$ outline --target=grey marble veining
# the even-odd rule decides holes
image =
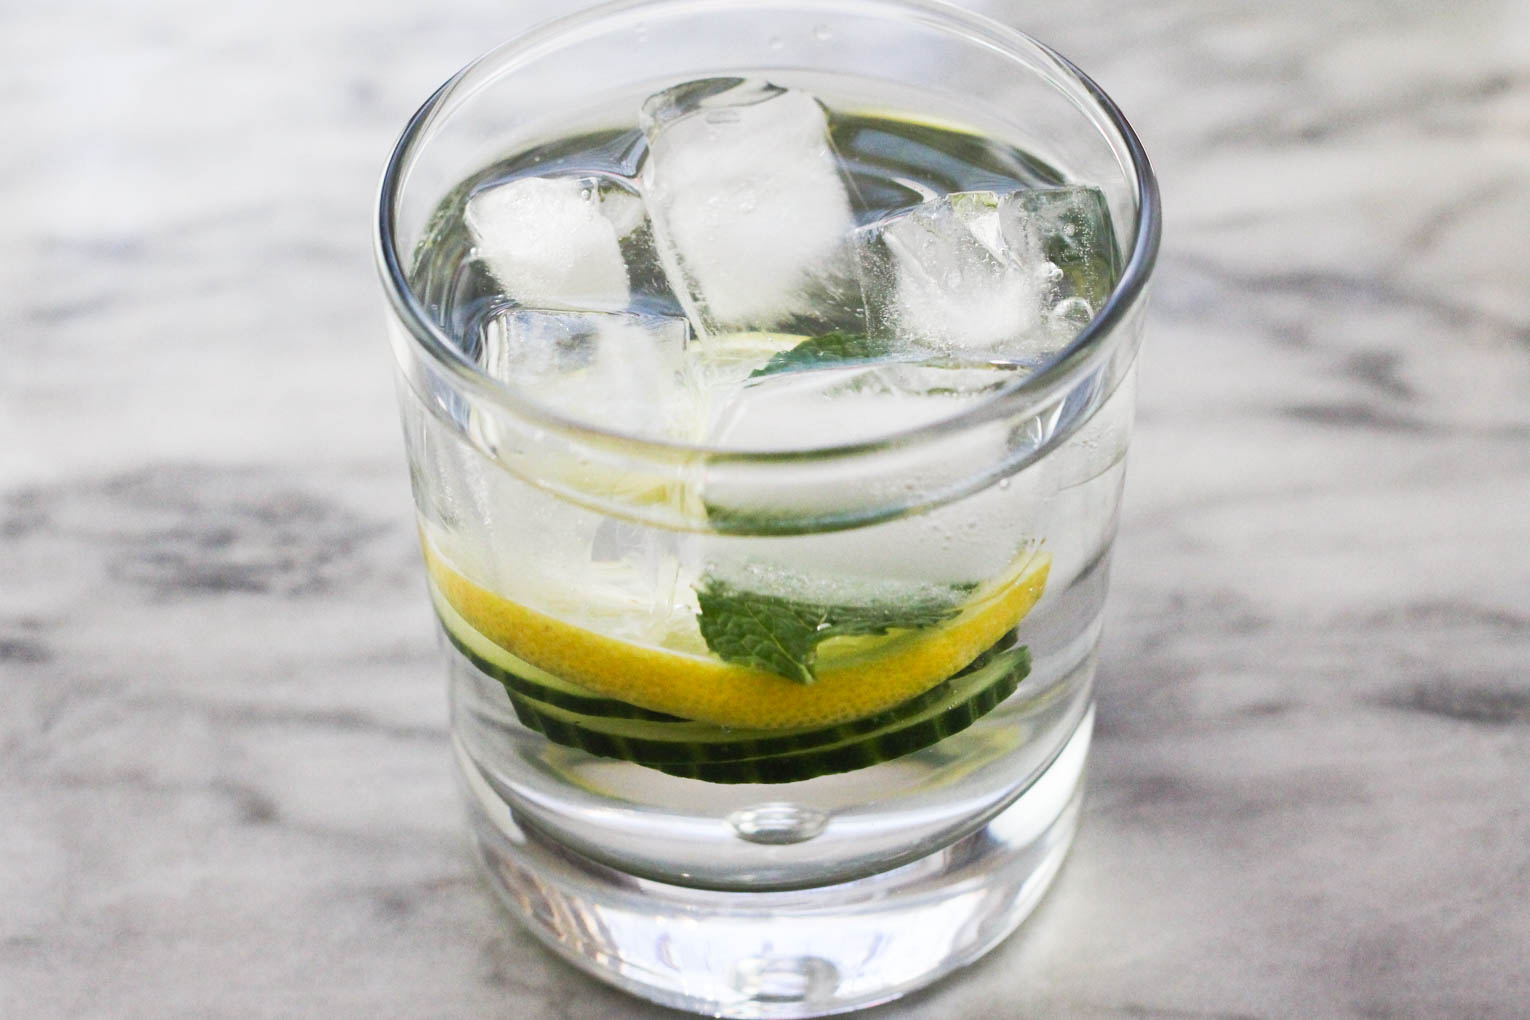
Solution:
[[[444,743],[444,704],[413,537],[367,232],[374,185],[387,149],[413,106],[461,62],[558,6],[462,0],[245,5],[79,1],[0,13],[0,223],[0,1009],[4,1017],[470,1016],[587,1018],[668,1016],[576,974],[507,922],[471,870]],[[1161,176],[1167,215],[1103,659],[1091,796],[1078,844],[1054,890],[1023,932],[967,972],[870,1017],[1519,1017],[1530,1009],[1530,105],[1530,7],[1519,0],[1257,4],[1080,0],[1066,5],[987,3],[982,8],[1048,40],[1095,75],[1136,123]]]

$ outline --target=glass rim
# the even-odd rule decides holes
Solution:
[[[746,5],[735,0],[614,0],[544,22],[491,48],[461,68],[431,94],[411,116],[392,151],[379,184],[373,251],[389,304],[418,349],[467,391],[518,418],[572,436],[659,458],[699,455],[734,462],[778,462],[860,455],[901,448],[918,439],[951,434],[1038,406],[1080,377],[1108,353],[1111,335],[1145,292],[1157,255],[1162,224],[1157,180],[1138,137],[1117,105],[1099,85],[1063,55],[1026,33],[943,0],[756,0],[756,6],[827,12],[861,11],[910,16],[981,39],[1012,58],[1030,47],[1053,62],[1082,89],[1124,143],[1138,200],[1133,242],[1120,275],[1101,309],[1068,344],[1029,374],[1004,384],[971,406],[935,421],[888,432],[867,440],[785,450],[758,450],[711,446],[639,435],[573,418],[530,400],[484,373],[425,310],[409,283],[397,242],[397,207],[408,170],[427,130],[455,96],[458,85],[485,65],[528,55],[616,15],[636,12],[721,10],[736,13]]]

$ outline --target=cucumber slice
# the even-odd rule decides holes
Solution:
[[[932,706],[960,700],[1018,667],[1028,669],[1028,650],[1021,646],[1000,652],[990,649],[958,674],[914,698],[870,716],[834,725],[785,730],[734,729],[696,721],[662,722],[585,716],[511,690],[515,706],[536,719],[545,735],[559,734],[562,742],[608,757],[648,762],[728,761],[791,753],[839,743],[887,728]]]
[[[1030,670],[1030,654],[1024,646],[991,654],[926,693],[875,716],[832,727],[791,731],[743,731],[690,722],[668,723],[585,716],[512,692],[511,701],[521,722],[552,740],[600,756],[625,760],[674,775],[719,783],[770,783],[791,782],[862,768],[917,751],[964,729],[1008,697]]]
[[[431,594],[446,639],[479,670],[501,682],[512,697],[519,695],[584,716],[617,718],[671,723],[685,721],[673,715],[644,708],[606,697],[564,680],[523,660],[483,637],[454,610],[432,584]]]

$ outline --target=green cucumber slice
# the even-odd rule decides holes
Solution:
[[[1012,694],[1031,667],[1028,649],[1023,646],[992,654],[920,696],[877,715],[837,726],[793,731],[743,731],[690,722],[670,723],[585,716],[512,692],[511,701],[521,722],[553,741],[601,756],[628,761],[674,775],[719,783],[782,783],[859,769],[917,751],[966,728]]]
[[[922,694],[870,716],[834,725],[782,730],[725,728],[711,723],[684,720],[665,722],[581,716],[577,713],[511,690],[511,700],[550,730],[566,738],[561,741],[605,756],[649,762],[727,761],[791,753],[843,742],[884,729],[936,705],[960,700],[1017,668],[1028,669],[1028,650],[1020,646],[1000,652],[990,649],[959,673]]]
[[[478,669],[502,683],[509,694],[532,698],[539,702],[586,716],[644,720],[659,722],[681,722],[680,717],[644,708],[604,696],[564,680],[521,659],[481,635],[457,613],[432,584],[431,592],[437,614],[447,640]]]

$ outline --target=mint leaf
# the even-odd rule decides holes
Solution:
[[[727,662],[758,668],[810,685],[816,678],[815,668],[818,645],[831,637],[851,635],[880,635],[894,629],[916,629],[932,626],[954,617],[960,610],[959,600],[974,586],[953,586],[947,590],[893,603],[854,605],[829,605],[746,591],[709,575],[697,587],[700,631],[709,649]]]
[[[806,370],[826,365],[838,365],[881,360],[891,356],[892,350],[889,341],[881,338],[873,338],[861,333],[852,333],[835,330],[803,341],[791,349],[773,355],[764,365],[750,373],[751,378],[781,373]]]

